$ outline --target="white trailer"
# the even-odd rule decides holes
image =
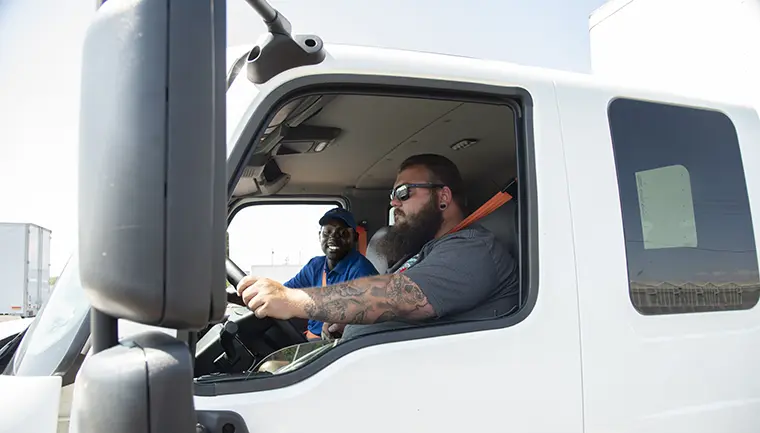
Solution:
[[[701,98],[735,102],[760,107],[760,89],[757,80],[760,75],[760,50],[756,47],[760,37],[760,0],[611,0],[590,15],[589,26],[591,61],[593,73],[597,76],[676,93],[687,93]]]
[[[12,315],[24,317],[34,317],[49,297],[51,292],[50,281],[50,253],[51,231],[37,225],[26,223],[0,223],[0,315]]]

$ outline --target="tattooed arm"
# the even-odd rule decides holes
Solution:
[[[402,274],[387,274],[358,279],[328,286],[303,289],[302,292],[306,295],[302,305],[304,317],[331,323],[358,324],[372,324],[396,319],[419,320],[435,317],[435,311],[422,291],[412,280]]]
[[[502,247],[497,248],[489,232],[470,232],[465,234],[453,235],[438,243],[426,258],[401,274],[387,274],[357,279],[334,285],[301,289],[290,289],[272,280],[254,276],[247,276],[237,285],[238,292],[248,307],[260,318],[267,317],[286,320],[295,317],[311,319],[338,324],[370,324],[397,319],[401,321],[421,321],[425,319],[449,316],[481,305],[497,293],[507,296],[513,296],[518,288],[517,264]]]

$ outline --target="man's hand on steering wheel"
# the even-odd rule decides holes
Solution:
[[[269,317],[274,319],[287,320],[295,317],[304,318],[304,308],[309,299],[307,295],[301,290],[288,288],[271,279],[253,276],[246,276],[237,284],[237,292],[247,307],[259,318]]]

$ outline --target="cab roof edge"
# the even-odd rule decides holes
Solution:
[[[291,35],[291,24],[280,12],[275,9],[265,0],[245,0],[261,16],[268,29],[269,37],[264,39],[249,52],[246,61],[246,74],[248,79],[255,84],[262,84],[278,74],[293,68],[321,63],[325,57],[322,39],[315,35]],[[227,81],[229,85],[234,77]]]

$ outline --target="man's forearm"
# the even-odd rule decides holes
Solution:
[[[304,294],[309,298],[304,300],[303,311],[306,318],[332,323],[357,324],[372,324],[397,319],[420,320],[432,317],[436,314],[423,292],[412,280],[400,274],[390,274],[363,278],[328,286],[303,289]]]

